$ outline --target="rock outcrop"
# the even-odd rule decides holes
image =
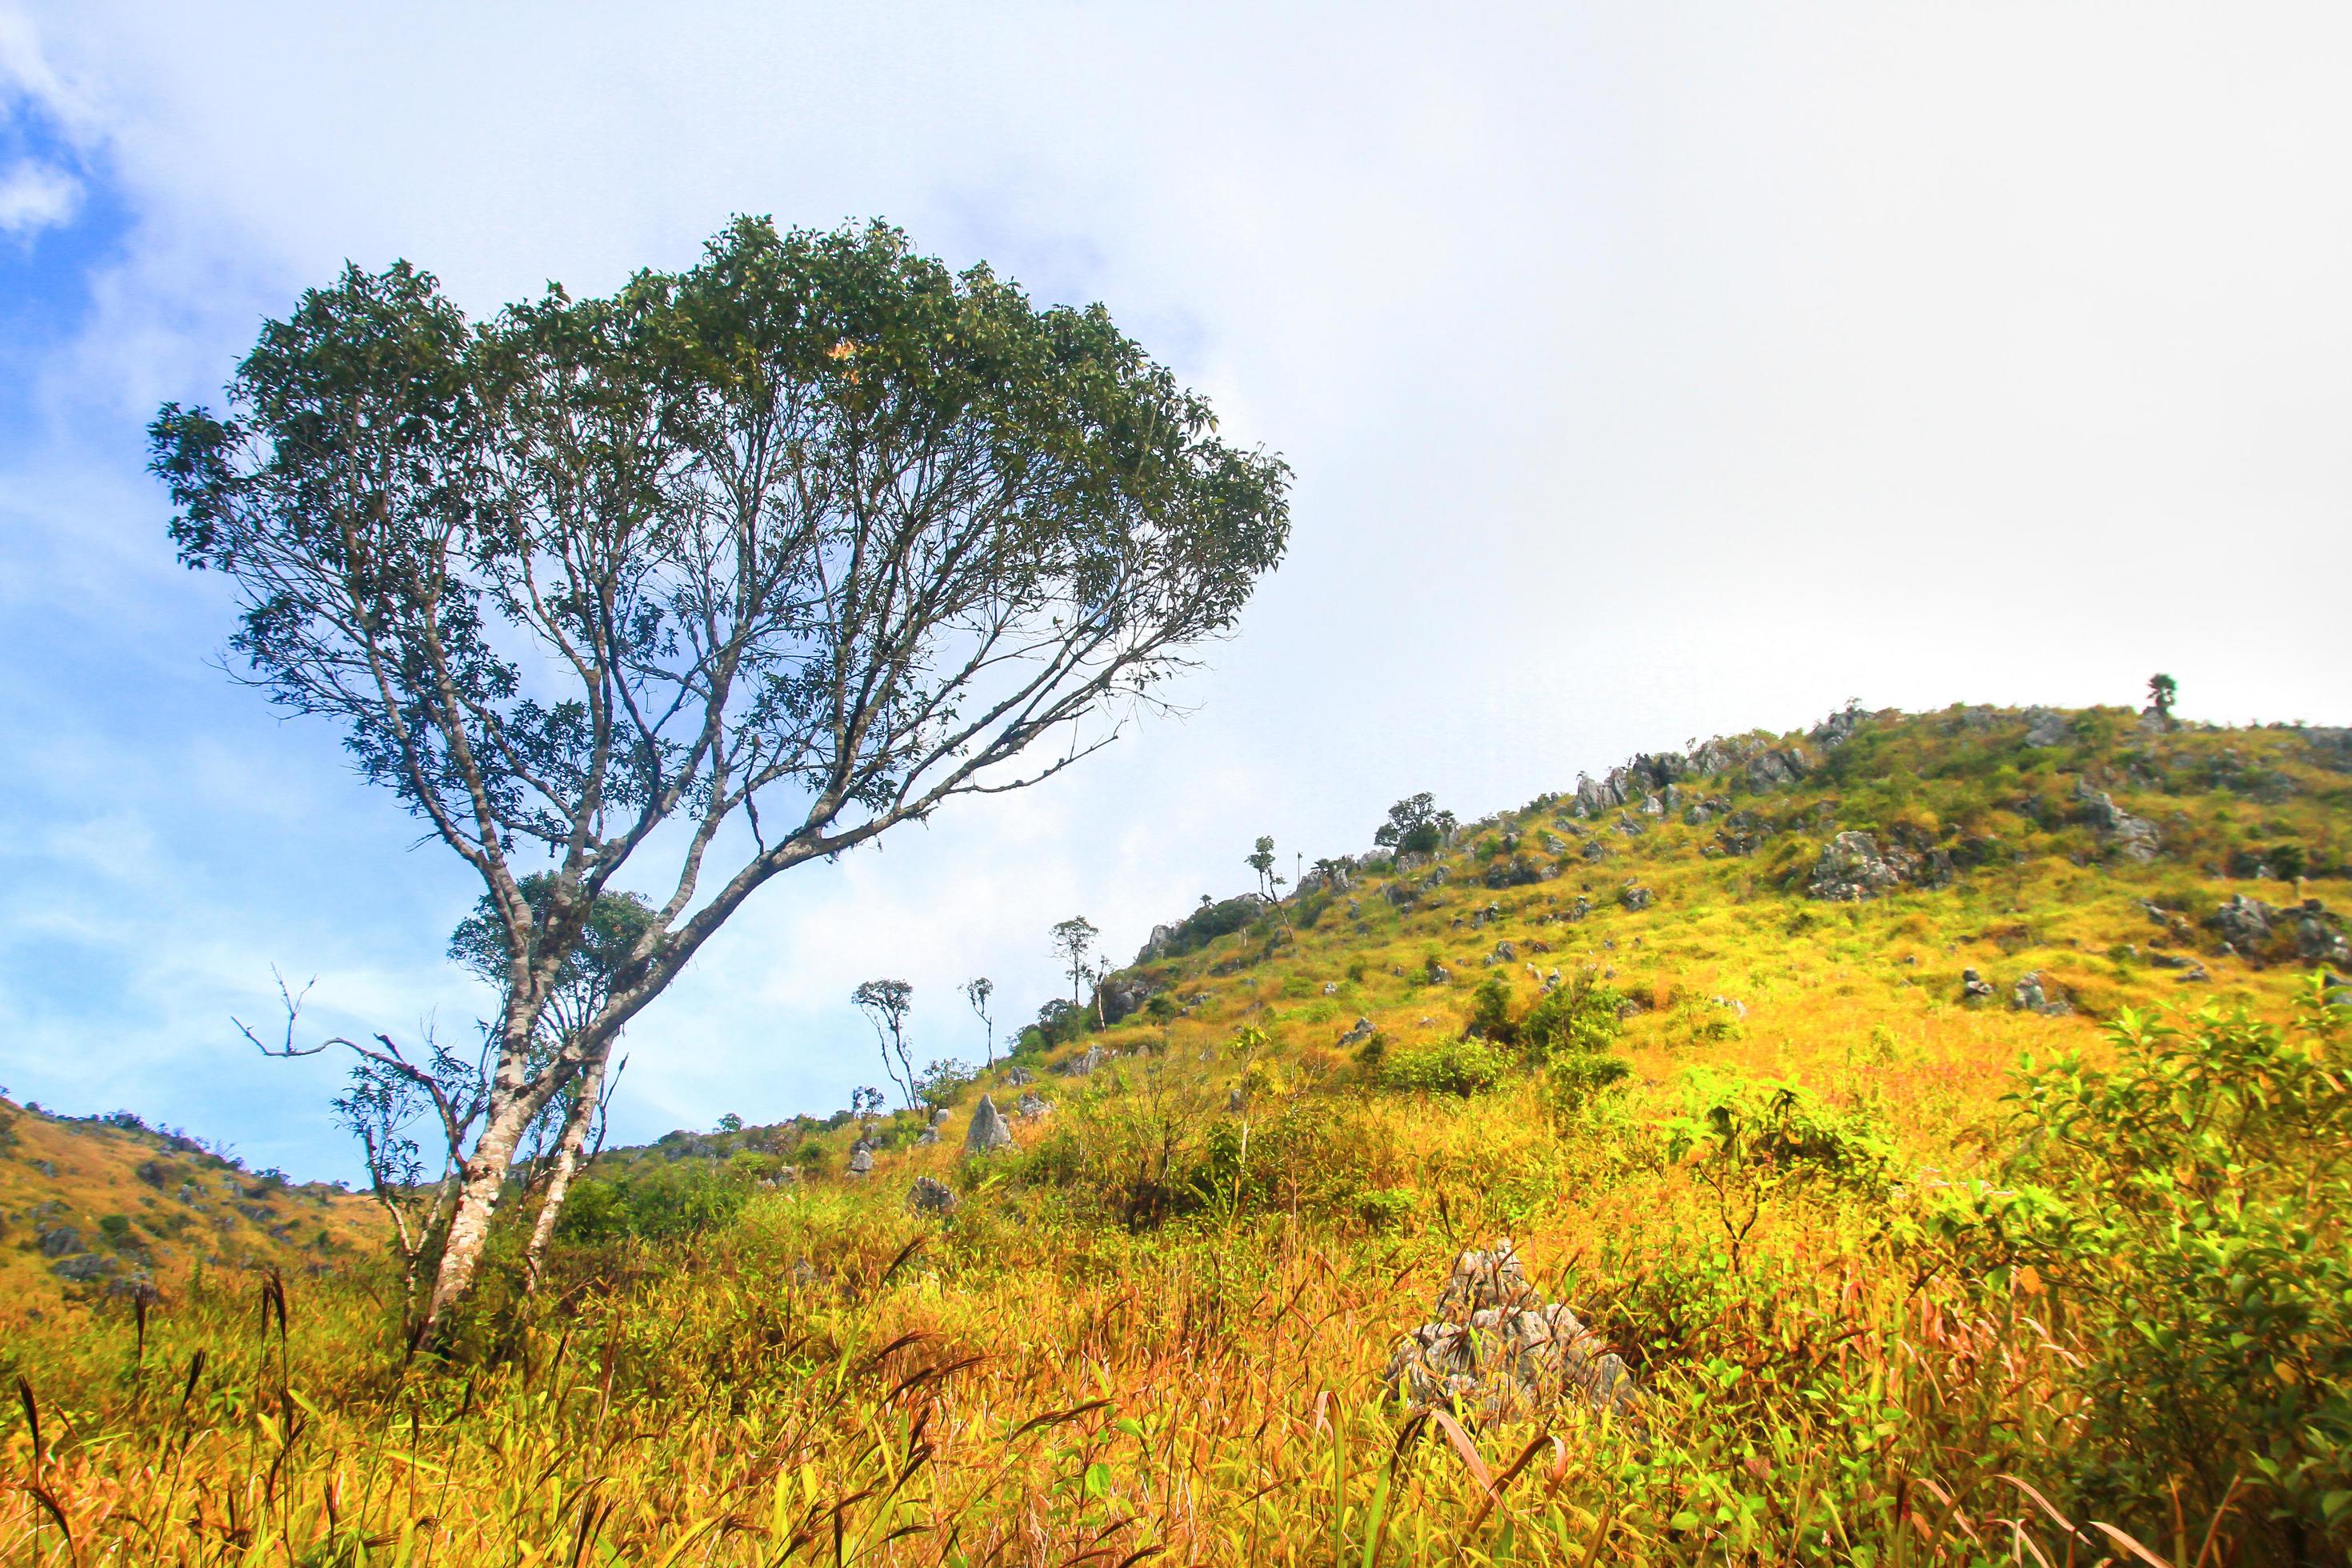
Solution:
[[[2093,787],[2087,778],[2077,778],[2074,793],[2079,817],[2097,832],[2103,846],[2130,860],[2142,863],[2154,859],[2161,849],[2160,837],[2154,825],[2116,806],[2109,795]]]
[[[2038,972],[2030,972],[2019,979],[2012,987],[2010,1005],[2012,1009],[2055,1016],[2072,1015],[2074,1008],[2062,994],[2055,993],[2053,988],[2044,984]]]
[[[1822,851],[1807,886],[1811,898],[1833,901],[1855,901],[1882,896],[1904,883],[1916,859],[1904,851],[1890,847],[1883,850],[1872,834],[1855,829],[1838,833]]]
[[[982,1095],[973,1111],[964,1143],[964,1151],[967,1157],[984,1154],[1013,1146],[1013,1135],[990,1096]]]
[[[957,1206],[958,1196],[951,1187],[935,1178],[927,1175],[919,1177],[911,1184],[905,1204],[908,1212],[941,1217],[951,1215]]]
[[[1529,1281],[1508,1237],[1489,1249],[1461,1254],[1438,1297],[1434,1320],[1406,1333],[1394,1347],[1384,1379],[1409,1404],[1422,1408],[1454,1404],[1481,1415],[1538,1411],[1570,1402],[1622,1416],[1631,1415],[1639,1401],[1629,1369],[1564,1303],[1548,1303]]]

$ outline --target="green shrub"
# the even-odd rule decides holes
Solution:
[[[558,1223],[558,1237],[572,1243],[593,1244],[632,1237],[656,1239],[688,1236],[730,1223],[750,1196],[746,1184],[703,1161],[682,1161],[662,1168],[583,1180],[574,1185]]]
[[[1381,1069],[1382,1080],[1391,1088],[1411,1091],[1454,1094],[1466,1098],[1495,1087],[1508,1074],[1513,1064],[1510,1057],[1496,1045],[1475,1038],[1447,1040],[1409,1050],[1391,1052]]]
[[[1583,973],[1538,998],[1517,1026],[1516,1038],[1529,1057],[1540,1063],[1559,1056],[1592,1054],[1609,1049],[1622,1035],[1620,1015],[1625,999],[1621,992]]]
[[[2026,1132],[2009,1173],[2013,1183],[2038,1183],[2053,1215],[1996,1261],[2029,1260],[2069,1310],[2091,1358],[2081,1373],[2089,1427],[2073,1459],[2079,1497],[2147,1538],[2170,1531],[2170,1500],[2178,1496],[2199,1530],[2229,1507],[2258,1542],[2250,1561],[2342,1561],[2352,1547],[2352,1029],[2315,978],[2291,1028],[2210,1005],[2178,1026],[2126,1010],[2107,1031],[2115,1065],[2094,1068],[2078,1056],[2025,1069],[2014,1101]]]
[[[1517,1037],[1517,1028],[1511,1016],[1512,989],[1507,976],[1497,973],[1489,974],[1475,990],[1472,996],[1472,1016],[1468,1029],[1471,1034],[1486,1039],[1507,1044]]]

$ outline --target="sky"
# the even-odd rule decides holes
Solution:
[[[1243,890],[1256,835],[1308,858],[1363,849],[1391,801],[1426,789],[1465,818],[1517,805],[1628,756],[1719,732],[1801,727],[1840,706],[2130,702],[2161,668],[2196,719],[2352,721],[2352,11],[2342,6],[2015,4],[1371,5],[849,5],[0,4],[0,1086],[72,1114],[128,1108],[305,1178],[358,1174],[327,1110],[341,1064],[264,1059],[230,1022],[280,1027],[275,972],[309,987],[300,1033],[467,1034],[490,1000],[442,956],[479,886],[387,797],[352,777],[331,728],[278,715],[222,670],[232,609],[220,584],[174,565],[142,432],[162,401],[210,402],[264,321],[342,266],[412,259],[478,315],[555,281],[593,293],[644,266],[683,267],[733,213],[820,227],[880,216],[958,267],[984,258],[1045,302],[1095,301],[1218,409],[1228,438],[1282,453],[1297,470],[1290,555],[1182,694],[1188,716],[1149,722],[1047,786],[959,808],[768,886],[629,1033],[614,1137],[831,1110],[882,1075],[850,988],[877,975],[910,980],[917,1058],[981,1054],[959,983],[992,976],[1002,1027],[1055,994],[1049,925],[1085,913],[1120,958],[1202,895]]]

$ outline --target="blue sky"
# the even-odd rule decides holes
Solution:
[[[1189,693],[1194,717],[1150,725],[1048,789],[974,807],[768,889],[633,1034],[619,1134],[830,1108],[878,1074],[847,991],[877,973],[913,980],[922,1054],[970,1053],[978,1034],[951,988],[986,972],[1018,1016],[1055,989],[1045,927],[1083,910],[1122,954],[1202,893],[1238,890],[1257,833],[1311,856],[1362,847],[1389,801],[1428,788],[1465,816],[1517,804],[1627,754],[1721,731],[1803,724],[1839,704],[2127,701],[2157,668],[2208,718],[2352,719],[2344,582],[2352,496],[2352,24],[2339,7],[1906,6],[1147,7],[675,5],[659,13],[595,5],[128,7],[0,1],[0,1085],[73,1112],[131,1107],[307,1175],[352,1169],[323,1111],[338,1068],[259,1060],[227,1022],[274,1014],[273,964],[306,982],[318,1030],[465,1028],[485,1002],[440,954],[473,892],[447,856],[345,772],[331,731],[279,719],[216,668],[228,617],[218,586],[172,563],[141,432],[162,399],[211,399],[263,319],[341,264],[410,257],[478,312],[556,279],[599,290],[638,265],[679,265],[734,211],[815,225],[884,215],[957,264],[985,258],[1045,299],[1094,300],[1299,471],[1294,554]]]

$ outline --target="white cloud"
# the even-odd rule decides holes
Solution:
[[[29,159],[0,171],[0,232],[22,237],[70,221],[83,195],[80,184],[66,172]]]

